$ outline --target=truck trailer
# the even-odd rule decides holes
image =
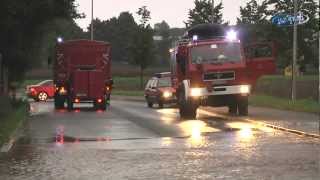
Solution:
[[[183,38],[176,42],[175,47],[170,50],[171,54],[171,70],[173,87],[176,89],[178,105],[181,118],[192,119],[196,118],[198,106],[211,106],[215,107],[226,106],[229,108],[229,113],[240,115],[248,115],[248,98],[257,79],[263,75],[267,74],[271,74],[276,71],[275,58],[275,49],[273,43],[265,42],[244,45],[237,37],[237,33],[235,29],[227,28],[221,25],[215,24],[200,24],[188,30]]]
[[[72,41],[59,42],[57,43],[54,63],[53,68],[55,89],[54,98],[54,104],[56,109],[64,108],[65,102],[67,105],[67,109],[72,110],[75,103],[86,103],[90,102],[93,103],[95,109],[106,110],[107,105],[110,101],[110,98],[113,82],[111,75],[111,45],[105,42],[85,40],[70,40]]]

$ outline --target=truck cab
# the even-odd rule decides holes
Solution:
[[[250,72],[257,72],[249,70],[254,66],[255,57],[247,60],[245,52],[245,48],[249,49],[252,46],[245,47],[237,37],[236,31],[231,29],[227,30],[222,25],[208,24],[204,24],[196,26],[188,31],[183,39],[178,42],[175,48],[171,49],[171,66],[173,86],[176,90],[180,115],[183,118],[190,118],[194,119],[196,116],[196,111],[199,106],[215,106],[213,107],[225,106],[229,106],[229,112],[233,114],[248,115],[248,96],[250,95],[253,83],[258,78],[257,74],[250,74]],[[262,61],[260,63],[262,67],[260,74],[265,74],[264,69],[267,64]],[[275,66],[272,64],[270,71],[274,71]],[[274,64],[274,60],[270,62]]]

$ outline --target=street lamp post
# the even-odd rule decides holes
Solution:
[[[320,31],[319,29],[318,36],[319,45],[318,49],[319,47],[318,57],[319,55],[318,60],[318,77],[319,75],[318,82],[319,80],[318,87],[318,101],[320,105]]]
[[[214,0],[212,0],[212,25],[214,22],[214,9],[215,7]]]
[[[93,8],[94,10],[93,4],[93,0],[92,0],[91,7],[92,5],[91,14],[91,40],[93,40],[94,39],[93,34]]]
[[[296,19],[297,15],[298,7],[298,0],[294,0],[294,18],[295,16],[294,25],[293,42],[293,54],[292,71],[292,86],[291,90],[292,102],[295,102],[296,100],[296,71],[297,53],[297,23],[298,23]]]

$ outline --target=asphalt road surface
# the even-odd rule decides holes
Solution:
[[[147,108],[145,103],[114,100],[106,112],[92,110],[84,104],[72,112],[62,110],[54,111],[52,102],[31,104],[31,116],[25,128],[23,135],[9,153],[0,155],[0,179],[39,180],[50,179],[65,180],[79,179],[88,180],[121,179],[236,179],[285,179],[292,180],[309,179],[320,180],[320,143],[319,139],[310,138],[262,127],[246,122],[225,119],[206,113],[198,113],[197,120],[180,120],[177,109],[170,107],[162,109],[154,108]]]

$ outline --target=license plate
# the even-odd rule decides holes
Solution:
[[[79,97],[86,97],[88,95],[85,93],[77,93],[76,96]]]

